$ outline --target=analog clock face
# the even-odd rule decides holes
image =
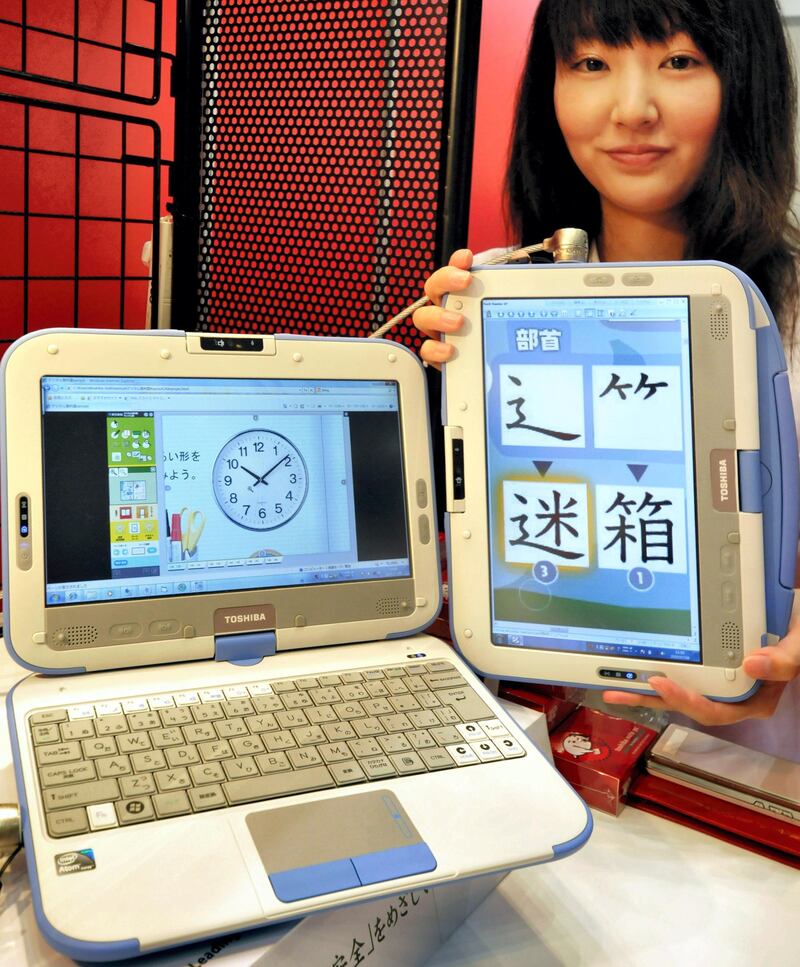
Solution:
[[[301,453],[289,439],[273,431],[265,429],[251,429],[234,436],[222,447],[215,461],[212,478],[214,493],[220,507],[229,519],[238,525],[253,530],[271,530],[286,524],[298,513],[306,497],[309,485],[307,469]]]

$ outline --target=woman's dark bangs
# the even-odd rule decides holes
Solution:
[[[699,7],[705,7],[704,3],[691,3],[684,0],[585,0],[543,0],[549,7],[549,20],[553,48],[557,59],[565,61],[572,56],[579,41],[597,40],[611,47],[628,46],[638,39],[651,43],[663,42],[676,33],[686,32],[698,42],[707,29],[703,29],[703,17]]]

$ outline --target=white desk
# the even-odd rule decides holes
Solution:
[[[472,965],[481,967],[547,967],[551,965],[608,965],[613,967],[675,965],[784,967],[800,963],[800,943],[795,925],[800,905],[800,875],[793,869],[629,807],[617,819],[595,811],[595,832],[586,846],[576,854],[559,862],[512,872],[432,958],[429,967]],[[69,962],[49,948],[37,931],[30,901],[23,856],[19,855],[6,875],[0,902],[0,964],[31,967],[64,967]],[[0,714],[0,802],[15,800],[5,713]],[[23,674],[0,650],[0,698]]]

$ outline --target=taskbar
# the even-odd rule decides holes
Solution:
[[[699,663],[701,659],[699,650],[624,644],[614,644],[518,634],[501,633],[492,635],[492,643],[496,645],[525,648],[530,650],[555,651],[571,653],[590,654],[607,657],[634,658],[692,663]]]
[[[271,575],[268,584],[262,575],[243,575],[239,577],[201,578],[192,579],[188,577],[176,580],[170,574],[168,580],[153,580],[138,582],[94,582],[89,586],[50,586],[46,592],[46,605],[52,606],[126,599],[134,599],[243,590],[268,589],[306,585],[316,585],[371,580],[383,580],[409,576],[410,572],[408,563],[377,567],[307,569],[301,572],[281,575]]]

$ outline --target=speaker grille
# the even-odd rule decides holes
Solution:
[[[715,340],[722,341],[726,340],[729,335],[729,314],[726,307],[721,307],[712,311],[710,318],[710,331],[711,335]]]
[[[738,654],[741,650],[741,630],[737,624],[733,622],[726,622],[722,625],[721,632],[721,641],[725,651],[732,651]]]
[[[376,611],[378,615],[385,617],[398,615],[402,613],[403,609],[403,600],[398,597],[390,597],[381,599],[376,602]]]
[[[65,647],[77,648],[90,646],[95,643],[98,637],[98,630],[96,626],[86,625],[81,626],[71,626],[59,629],[55,632],[55,638],[56,644]]]
[[[316,3],[276,2],[257,4],[231,0],[209,0],[201,5],[204,18],[203,105],[202,127],[198,329],[207,331],[284,332],[347,336],[363,336],[420,296],[425,279],[433,268],[441,169],[448,2],[324,0]],[[397,327],[393,337],[417,347],[421,338],[409,320]],[[308,281],[313,274],[315,298],[308,298]]]

